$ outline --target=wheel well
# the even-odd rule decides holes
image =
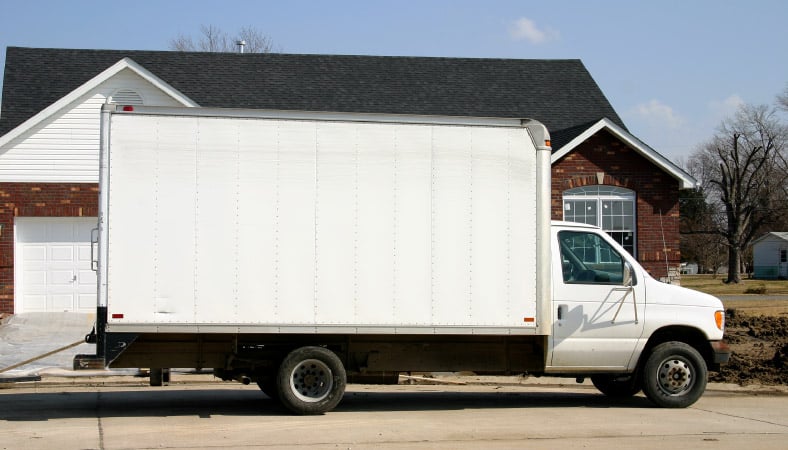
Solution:
[[[642,365],[654,347],[665,342],[674,341],[683,342],[695,348],[702,356],[710,370],[714,367],[713,349],[704,333],[695,328],[684,326],[669,326],[660,329],[653,333],[646,345],[642,353],[637,367],[642,369]]]

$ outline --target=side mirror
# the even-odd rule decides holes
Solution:
[[[631,287],[634,283],[632,266],[628,262],[624,262],[623,275],[623,285],[626,287]]]

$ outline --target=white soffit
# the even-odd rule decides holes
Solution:
[[[63,108],[75,100],[86,94],[124,69],[129,69],[159,89],[166,94],[187,107],[198,107],[198,104],[134,61],[127,56],[91,79],[27,120],[0,138],[0,148]]]
[[[603,118],[551,155],[551,164],[554,164],[573,150],[579,145],[587,140],[602,129],[606,129],[628,146],[659,167],[679,182],[680,188],[685,189],[694,188],[697,184],[697,180],[689,174],[671,162],[655,150],[645,144],[625,130],[608,119]]]

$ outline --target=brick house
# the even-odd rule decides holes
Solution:
[[[0,313],[39,311],[93,311],[95,307],[95,276],[91,269],[90,231],[96,223],[97,203],[99,107],[104,103],[377,113],[530,118],[543,122],[551,132],[553,147],[553,218],[599,224],[633,254],[654,277],[665,277],[669,268],[679,266],[678,189],[694,186],[694,179],[630,134],[580,60],[524,60],[317,55],[188,53],[151,51],[44,49],[11,47],[7,49],[0,121]]]

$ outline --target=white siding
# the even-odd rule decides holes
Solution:
[[[762,239],[753,245],[753,257],[755,266],[777,266],[780,262],[780,251],[788,249],[788,241],[777,236],[772,235]]]
[[[99,116],[101,105],[107,102],[107,98],[120,89],[130,89],[136,91],[148,106],[182,106],[180,103],[129,69],[124,69],[98,86],[89,93],[81,97],[0,149],[0,181],[9,182],[98,182]]]

